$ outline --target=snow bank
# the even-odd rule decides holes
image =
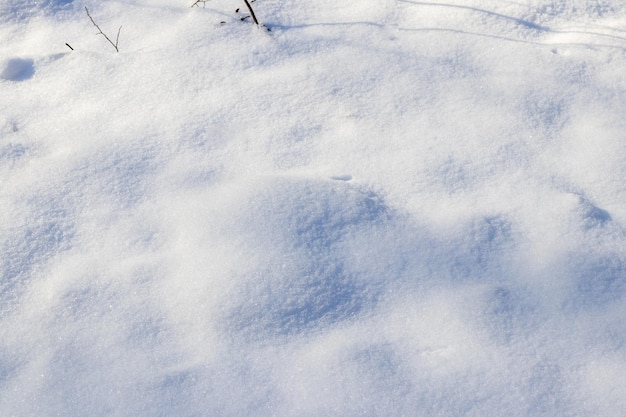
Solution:
[[[399,0],[357,2],[259,0],[252,5],[269,31],[242,20],[244,4],[214,0],[190,9],[191,1],[10,1],[0,4],[0,144],[0,409],[3,415],[211,416],[260,415],[292,416],[383,415],[466,416],[619,415],[625,405],[626,221],[626,153],[624,149],[626,10],[618,1],[442,2]],[[122,26],[117,54],[85,16],[84,5],[109,36]]]

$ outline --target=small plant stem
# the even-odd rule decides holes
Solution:
[[[251,6],[248,0],[244,0],[245,3],[250,12],[252,18],[254,22],[258,27],[259,23]]]
[[[115,44],[105,33],[104,33],[91,16],[89,12],[87,7],[85,5],[85,10],[93,25],[99,30],[99,34],[103,35],[108,42],[115,48],[116,52],[119,52],[118,46],[119,38],[122,26],[118,29],[117,35]]]
[[[118,46],[120,33],[121,31],[122,26],[120,26],[117,33],[115,45],[114,45],[117,52],[119,52]]]

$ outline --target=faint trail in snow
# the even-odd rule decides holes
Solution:
[[[430,3],[407,0],[397,0],[400,2],[417,6],[430,7],[449,8],[469,11],[495,17],[504,21],[509,21],[526,28],[532,29],[540,33],[549,34],[557,38],[562,37],[581,35],[583,39],[603,38],[609,40],[613,40],[617,42],[616,44],[599,43],[589,42],[559,42],[532,40],[528,38],[517,38],[503,35],[483,33],[467,30],[462,28],[446,27],[402,27],[401,23],[398,28],[400,31],[428,31],[451,32],[465,35],[469,35],[502,40],[506,41],[539,45],[582,47],[587,48],[616,48],[624,50],[626,47],[626,37],[617,35],[609,32],[625,32],[622,30],[599,25],[595,25],[595,30],[585,30],[585,28],[560,28],[557,26],[550,27],[536,23],[530,20],[517,17],[481,8],[462,5],[443,3]]]
[[[617,40],[621,41],[626,42],[626,37],[624,37],[613,35],[602,33],[578,30],[569,30],[550,30],[551,33],[560,34],[579,34],[592,36],[603,37]]]
[[[530,21],[502,14],[484,9],[474,7],[451,4],[441,3],[431,3],[419,2],[408,0],[398,0],[398,1],[412,4],[422,6],[429,6],[446,7],[462,9],[485,14],[507,20],[515,22],[517,24],[533,29],[540,31],[550,31],[550,28],[542,26]]]
[[[445,28],[426,27],[422,28],[407,28],[399,27],[398,30],[405,32],[448,32],[463,35],[494,39],[510,42],[517,43],[540,46],[551,47],[555,46],[583,48],[588,49],[616,49],[626,51],[626,45],[623,46],[610,44],[599,44],[575,42],[543,42],[520,39],[503,36],[474,32],[455,29]]]
[[[329,27],[352,26],[370,26],[384,29],[385,25],[373,22],[361,21],[346,21],[344,22],[315,23],[307,24],[289,25],[285,25],[273,24],[271,28],[284,30],[289,29],[304,29],[318,27]]]

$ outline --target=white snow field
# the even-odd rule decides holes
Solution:
[[[212,416],[389,416],[573,416],[614,417],[626,415],[626,8],[622,0],[307,0],[259,0],[251,4],[263,28],[252,23],[243,0],[208,0],[191,7],[194,0],[0,0],[0,416]],[[118,53],[90,21],[84,7],[114,44],[119,26]]]

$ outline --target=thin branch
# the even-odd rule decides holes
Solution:
[[[99,34],[103,35],[108,42],[114,47],[117,52],[119,52],[118,46],[119,38],[122,26],[118,29],[116,40],[114,44],[111,40],[101,29],[96,23],[90,14],[87,7],[85,5],[85,9],[88,16],[95,27],[99,30]]]
[[[259,23],[251,6],[248,0],[244,0],[245,3],[250,12],[252,18],[254,22],[258,27]]]
[[[201,3],[203,4],[203,8],[206,7],[206,2],[209,0],[196,0],[191,6],[191,7],[198,6],[199,8],[199,3]]]
[[[118,46],[120,33],[121,31],[122,26],[120,26],[117,33],[115,45],[114,45],[117,51],[118,53],[119,51]]]

